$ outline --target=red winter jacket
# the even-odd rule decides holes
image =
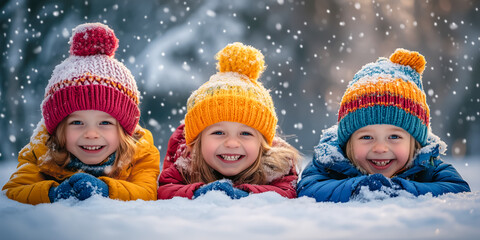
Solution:
[[[158,199],[170,199],[174,197],[184,197],[192,199],[195,191],[206,183],[200,182],[191,184],[187,184],[177,168],[189,169],[190,165],[191,159],[183,157],[186,150],[186,143],[183,135],[184,125],[182,124],[175,131],[170,138],[166,155],[164,159],[163,168],[159,178],[159,187],[157,191]],[[296,191],[296,183],[298,178],[295,166],[294,167],[293,160],[289,159],[292,163],[288,169],[281,169],[281,171],[275,171],[271,169],[265,169],[269,166],[264,166],[267,177],[269,184],[265,185],[247,184],[240,184],[234,186],[250,193],[259,193],[273,191],[287,198],[294,198],[297,196]],[[271,152],[281,152],[283,147],[289,144],[277,137],[273,141]],[[276,153],[272,153],[269,157],[274,157]]]

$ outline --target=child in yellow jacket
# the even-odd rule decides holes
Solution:
[[[126,67],[114,58],[115,51],[118,47],[118,40],[110,28],[100,23],[87,23],[78,26],[73,30],[69,57],[55,68],[46,88],[44,100],[41,104],[43,118],[38,125],[29,143],[19,153],[17,170],[3,188],[9,198],[24,203],[34,204],[54,202],[69,198],[84,200],[96,195],[122,200],[156,200],[157,178],[159,174],[159,152],[153,142],[152,134],[138,125],[140,114],[139,105],[139,94],[134,77]]]

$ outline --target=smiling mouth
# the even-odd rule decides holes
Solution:
[[[216,155],[220,158],[226,161],[237,161],[243,158],[246,155]]]
[[[383,167],[389,164],[392,160],[370,160],[370,162],[374,164],[376,166]]]
[[[82,149],[90,151],[94,151],[99,150],[105,147],[103,146],[80,146]]]

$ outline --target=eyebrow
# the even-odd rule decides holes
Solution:
[[[68,118],[75,117],[79,117],[78,114],[72,113],[67,116]]]
[[[399,127],[393,126],[390,127],[386,130],[393,131],[404,132],[408,132],[403,129]]]
[[[250,132],[254,133],[255,131],[255,129],[245,128],[239,128],[238,130],[242,132]]]
[[[116,119],[116,118],[107,113],[103,113],[105,114],[100,115],[100,118],[105,119]],[[71,113],[67,116],[70,117],[75,117],[79,118],[82,117],[82,116],[74,112],[72,113]]]
[[[373,130],[371,130],[360,129],[356,131],[351,135],[356,134],[369,133]]]
[[[392,134],[405,135],[409,135],[409,133],[405,131],[396,130],[392,130],[391,133]]]
[[[101,118],[108,119],[116,119],[116,118],[110,115],[104,115],[106,116],[101,116]]]

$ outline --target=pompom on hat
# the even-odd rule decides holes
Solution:
[[[79,25],[73,29],[71,40],[70,56],[60,64],[56,66],[45,90],[45,95],[42,105],[42,113],[48,133],[53,134],[59,123],[72,112],[83,110],[96,110],[106,112],[115,118],[129,135],[132,135],[140,117],[139,100],[139,92],[134,78],[129,70],[120,62],[113,58],[119,42],[112,29],[102,23],[87,23]]]
[[[379,58],[376,62],[367,64],[359,71],[354,76],[342,98],[338,115],[338,140],[340,145],[344,147],[352,134],[357,130],[368,125],[381,124],[389,124],[402,128],[413,136],[422,146],[426,145],[428,130],[430,126],[430,111],[426,101],[426,96],[422,84],[422,74],[425,68],[426,62],[424,56],[416,52],[403,49],[397,49],[388,59],[384,58]]]
[[[272,98],[269,93],[258,80],[265,68],[264,56],[260,51],[250,46],[247,46],[237,42],[228,45],[216,54],[218,72],[209,78],[209,80],[192,93],[187,102],[187,113],[185,117],[185,133],[186,143],[189,144],[208,126],[223,121],[228,121],[242,123],[259,131],[271,146],[276,130],[277,118]]]

